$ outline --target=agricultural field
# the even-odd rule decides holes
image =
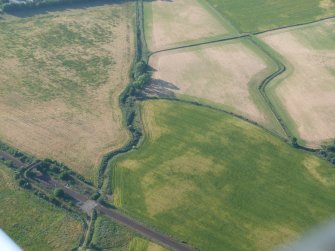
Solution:
[[[103,215],[99,215],[97,219],[94,226],[94,233],[92,241],[93,246],[100,250],[134,251],[167,251],[167,250],[156,244],[142,238],[138,236],[130,230],[123,226],[115,222]]]
[[[41,12],[29,10],[25,17],[2,15],[0,22],[0,62],[2,66],[0,70],[0,118],[1,122],[0,139],[22,150],[41,158],[49,157],[63,162],[89,179],[95,179],[97,165],[103,154],[119,147],[128,139],[128,134],[122,125],[122,117],[118,102],[119,95],[128,83],[128,76],[130,65],[133,59],[134,43],[132,23],[134,14],[134,3],[110,4],[98,4],[85,4],[61,11]]]
[[[334,215],[335,198],[334,191],[335,170],[326,162],[311,154],[293,148],[281,140],[258,127],[227,114],[204,107],[169,101],[147,101],[142,104],[142,115],[145,131],[145,140],[140,148],[118,158],[112,165],[112,182],[115,204],[129,214],[140,218],[158,228],[202,250],[223,250],[254,251],[268,250],[298,237],[306,230]]]
[[[308,22],[335,15],[335,0],[254,0],[247,1],[243,0],[205,0],[208,2],[225,17],[230,19],[234,25],[236,27],[242,32],[257,32],[276,28],[280,27]]]
[[[176,250],[188,250],[188,246],[195,250],[260,251],[274,250],[293,243],[333,218],[335,212],[335,154],[335,0],[169,0],[141,1],[25,0],[23,5],[15,1],[0,0],[0,112],[0,141],[2,145],[1,158],[13,171],[0,163],[0,226],[25,250],[77,250],[80,245],[90,250],[127,251],[167,251],[161,244]],[[19,186],[27,182],[62,201],[74,211],[73,215],[45,201]],[[88,230],[76,214],[80,212],[90,219]]]
[[[159,90],[163,93],[169,91],[180,98],[190,99],[220,107],[232,112],[239,114],[268,127],[280,131],[276,122],[268,110],[261,96],[257,87],[261,84],[261,81],[273,72],[275,67],[269,58],[257,48],[247,39],[241,39],[228,42],[224,42],[158,53],[153,55],[150,59],[150,65],[154,70],[153,79],[150,89]]]
[[[233,32],[231,26],[222,17],[203,0],[174,0],[172,1],[162,0],[150,1],[145,3],[145,25],[146,39],[150,50],[153,51],[191,42],[192,41],[207,38],[216,38]]]
[[[19,188],[16,183],[13,172],[0,163],[0,198],[1,202],[0,213],[0,227],[16,242],[25,250],[29,251],[38,250],[60,250],[58,251],[69,250],[78,247],[83,229],[81,221],[75,218],[64,211],[57,208],[38,198],[29,192]]]
[[[335,20],[330,20],[325,22],[303,27],[261,35],[261,39],[269,45],[281,55],[289,67],[289,73],[279,80],[271,87],[272,97],[290,126],[304,143],[314,147],[335,138],[335,41]]]

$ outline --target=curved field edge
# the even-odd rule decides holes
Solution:
[[[229,103],[230,105],[225,102],[225,98],[223,99],[223,103],[207,98],[201,97],[200,96],[196,97],[178,90],[175,93],[178,99],[202,103],[216,108],[225,109],[226,111],[234,113],[244,117],[248,120],[252,120],[256,123],[260,124],[271,130],[275,133],[284,137],[286,136],[281,126],[261,94],[259,89],[262,84],[263,80],[272,75],[278,67],[275,61],[256,44],[248,37],[243,38],[237,38],[233,40],[206,44],[193,47],[193,46],[180,49],[152,54],[149,59],[151,67],[155,67],[154,62],[150,62],[153,59],[159,59],[160,55],[168,57],[170,53],[174,57],[178,57],[178,53],[184,53],[186,58],[187,55],[193,56],[192,52],[196,53],[200,53],[204,50],[211,48],[223,49],[227,46],[231,46],[237,44],[236,46],[241,46],[241,54],[244,55],[243,50],[250,51],[250,56],[255,56],[255,58],[262,60],[266,66],[265,68],[252,76],[247,85],[247,90],[250,96],[250,100],[254,105],[254,106],[264,118],[260,121],[254,118],[250,117],[252,115],[243,113],[238,104]],[[186,80],[181,79],[176,81],[177,84],[171,83],[172,85],[176,85],[177,88],[184,86],[183,82],[191,82],[186,76]],[[155,87],[157,82],[161,80],[165,81],[168,80],[164,78],[159,79],[153,83],[152,87]],[[209,69],[199,66],[199,71],[206,71]],[[227,81],[221,83],[228,87]],[[194,57],[199,56],[198,54],[194,54]],[[245,74],[242,69],[241,75]],[[235,88],[232,84],[231,88]],[[204,86],[200,86],[204,90]],[[215,93],[219,92],[219,88]],[[219,81],[217,86],[220,86]],[[202,61],[205,65],[207,63]],[[187,90],[191,88],[192,87],[188,87]],[[173,62],[174,60],[169,60]]]
[[[18,243],[24,250],[70,250],[76,248],[80,243],[83,227],[81,220],[74,217],[67,212],[56,207],[28,192],[19,188],[14,179],[14,173],[4,165],[0,163],[0,197],[1,201],[0,216],[0,225],[14,241]]]
[[[119,157],[112,165],[113,171],[112,183],[114,195],[114,203],[130,215],[140,218],[162,231],[175,236],[196,247],[209,250],[217,250],[223,247],[233,250],[264,250],[294,239],[313,226],[329,218],[334,212],[335,198],[332,191],[335,185],[333,181],[335,173],[328,163],[311,154],[293,148],[276,137],[253,125],[233,117],[211,109],[168,101],[148,101],[141,104],[146,137],[141,148]]]

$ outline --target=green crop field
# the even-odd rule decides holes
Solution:
[[[0,199],[1,203],[0,212],[0,227],[16,242],[25,250],[29,251],[40,250],[70,250],[78,246],[82,231],[82,225],[80,221],[67,213],[53,206],[38,198],[29,192],[21,189],[16,184],[13,172],[0,163]]]
[[[112,165],[112,183],[114,195],[114,203],[131,215],[138,217],[161,230],[204,250],[257,251],[269,249],[298,237],[306,230],[335,214],[335,200],[334,187],[335,170],[326,162],[313,155],[296,149],[258,127],[224,113],[207,108],[168,101],[148,101],[142,104],[142,114],[146,135],[143,145],[138,149],[120,157]]]
[[[306,22],[315,20],[326,17],[335,15],[335,0],[247,0],[249,1],[241,0],[207,0],[214,8],[222,13],[226,17],[230,18],[236,27],[240,29],[240,31],[247,32],[263,31],[269,29]]]

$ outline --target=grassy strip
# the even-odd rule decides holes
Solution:
[[[286,71],[286,67],[278,58],[273,55],[273,51],[270,51],[270,48],[261,43],[261,41],[260,41],[254,37],[250,37],[250,41],[254,44],[270,58],[274,63],[277,67],[277,69],[271,74],[262,81],[258,88],[262,96],[275,117],[280,124],[284,131],[287,137],[290,139],[294,138],[292,133],[291,133],[289,129],[283,121],[276,109],[274,105],[273,105],[266,92],[266,88],[271,81]]]
[[[94,208],[91,214],[90,221],[87,231],[85,239],[82,246],[84,248],[91,248],[93,247],[91,243],[92,241],[93,236],[95,229],[95,224],[97,217],[97,212]]]

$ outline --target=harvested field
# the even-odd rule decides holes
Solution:
[[[307,145],[316,146],[335,137],[335,41],[335,21],[328,21],[321,24],[317,24],[303,28],[293,29],[287,31],[277,32],[262,36],[262,39],[274,49],[278,51],[288,63],[290,74],[272,86],[273,98],[291,127]]]
[[[114,202],[129,214],[140,218],[161,230],[202,250],[258,251],[271,250],[276,246],[295,239],[307,230],[328,219],[335,213],[335,170],[325,161],[311,154],[295,149],[262,129],[227,114],[203,107],[168,101],[148,101],[142,104],[144,128],[146,137],[141,148],[119,157],[111,166],[113,171],[111,183],[113,187]]]
[[[25,250],[53,250],[58,251],[71,250],[79,245],[79,242],[83,229],[81,222],[70,215],[63,210],[59,209],[40,199],[31,193],[18,187],[14,178],[14,173],[2,164],[0,164],[0,199],[1,203],[0,212],[0,227],[16,242]]]
[[[94,5],[62,11],[56,11],[45,14],[37,14],[26,18],[22,18],[6,15],[0,22],[0,62],[2,66],[0,70],[0,138],[14,146],[41,158],[48,157],[62,161],[86,177],[92,179],[96,173],[96,167],[101,157],[105,153],[121,146],[128,138],[127,132],[122,126],[122,118],[118,103],[118,96],[128,83],[128,73],[133,55],[133,38],[131,25],[133,17],[133,3],[122,4]]]
[[[224,16],[228,17],[239,30],[243,32],[254,32],[267,30],[285,26],[308,22],[335,15],[335,0],[258,0],[205,0],[208,2],[217,10],[221,12]]]
[[[167,0],[158,0],[156,1],[151,1],[145,4],[145,21],[146,25],[145,30],[148,44],[151,51],[162,49],[180,44],[189,42],[193,40],[203,39],[207,37],[215,37],[229,33],[229,26],[225,22],[210,6],[206,6],[206,3],[201,0],[175,0],[171,1]]]
[[[194,99],[222,106],[228,110],[245,116],[252,120],[272,127],[269,122],[260,99],[257,87],[265,76],[271,72],[272,66],[263,55],[259,54],[253,46],[246,40],[241,40],[237,42],[219,43],[186,49],[163,52],[153,55],[150,60],[150,64],[155,70],[153,77],[154,79],[150,87],[151,91],[159,90],[164,93],[164,91],[172,91],[179,96],[189,96]]]

